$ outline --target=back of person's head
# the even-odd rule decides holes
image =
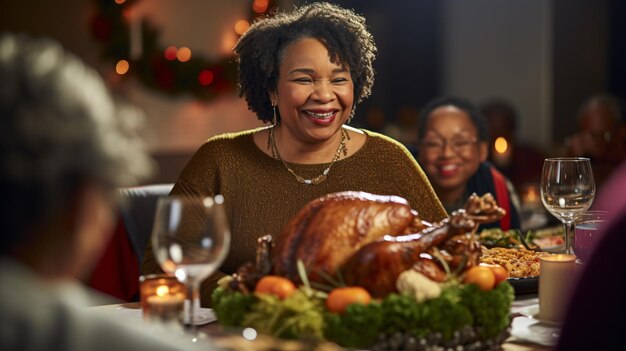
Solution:
[[[239,61],[239,82],[241,91],[240,95],[245,97],[250,109],[257,113],[259,120],[272,121],[273,113],[269,93],[276,91],[281,60],[289,45],[306,38],[316,38],[326,46],[332,62],[340,64],[349,68],[354,85],[355,102],[360,102],[370,95],[374,80],[373,62],[377,51],[373,37],[365,25],[365,18],[350,10],[329,3],[321,2],[299,7],[290,12],[282,12],[268,18],[263,18],[255,22],[240,39],[234,49]]]
[[[479,140],[484,142],[488,141],[489,137],[487,123],[484,117],[476,107],[470,101],[457,97],[444,96],[436,98],[428,102],[420,112],[418,126],[418,139],[422,140],[426,132],[426,126],[432,112],[440,107],[451,106],[456,108],[466,113],[477,131],[477,136]]]
[[[139,178],[148,175],[152,164],[136,131],[142,116],[133,107],[116,104],[96,71],[86,66],[75,56],[67,52],[57,43],[48,39],[34,39],[22,35],[2,34],[0,38],[0,155],[0,221],[3,227],[0,254],[4,254],[15,245],[35,240],[32,228],[49,222],[71,205],[77,189],[87,183],[93,184],[111,195],[116,187],[135,183]]]
[[[608,131],[614,128],[617,124],[621,122],[623,112],[623,108],[621,102],[616,96],[606,93],[599,93],[591,96],[583,102],[578,111],[578,121],[580,130],[585,131],[598,131],[599,128]]]
[[[493,140],[495,137],[502,136],[508,139],[514,136],[517,125],[517,112],[513,104],[506,100],[502,99],[494,99],[483,103],[480,107],[480,111],[487,121],[489,131]]]

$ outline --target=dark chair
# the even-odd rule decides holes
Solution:
[[[94,267],[93,272],[86,282],[90,287],[101,292],[127,302],[138,301],[138,280],[141,270],[141,265],[144,251],[151,237],[157,201],[159,197],[168,195],[174,184],[154,184],[120,189],[122,204],[119,209],[119,219],[114,232],[100,259]]]
[[[145,247],[150,239],[155,215],[156,205],[158,198],[169,194],[174,184],[170,183],[168,184],[156,184],[133,187],[124,188],[120,190],[123,201],[123,203],[120,209],[120,214],[124,222],[128,236],[138,260],[140,266],[142,261]]]

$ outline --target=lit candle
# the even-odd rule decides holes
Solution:
[[[182,324],[182,313],[185,299],[185,295],[182,293],[172,293],[167,285],[162,285],[156,288],[156,295],[146,297],[149,308],[148,320],[164,324]]]
[[[565,314],[569,299],[572,291],[573,283],[576,277],[576,255],[559,254],[540,257],[539,299],[539,319],[545,321],[555,323],[561,323]]]
[[[156,288],[156,295],[148,296],[147,301],[149,305],[173,305],[181,303],[184,301],[184,295],[181,293],[171,293],[169,287],[166,285],[162,285]]]
[[[185,297],[185,286],[173,276],[163,275],[149,275],[145,276],[141,276],[139,280],[140,284],[140,301],[145,319],[149,319],[150,315],[155,313],[155,309],[160,307],[162,305],[175,305],[182,299],[181,305],[183,304]]]

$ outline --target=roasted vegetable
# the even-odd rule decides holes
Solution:
[[[491,228],[489,229],[484,229],[478,236],[478,241],[487,248],[499,247],[510,248],[518,248],[523,247],[529,250],[539,250],[538,246],[534,244],[518,229],[513,229],[505,231],[499,228]]]

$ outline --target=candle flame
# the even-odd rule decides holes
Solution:
[[[161,285],[156,288],[156,295],[161,297],[165,296],[169,294],[169,287],[165,285]]]
[[[507,140],[503,137],[497,137],[494,144],[495,151],[502,154],[506,152],[508,148],[508,144]]]

